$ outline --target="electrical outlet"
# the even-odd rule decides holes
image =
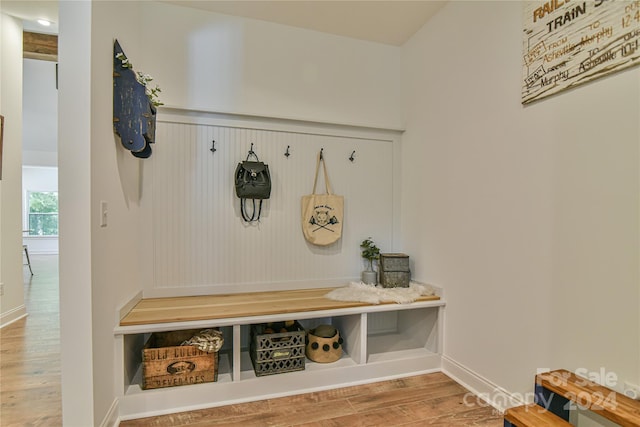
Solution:
[[[624,389],[623,391],[626,396],[636,400],[640,400],[640,386],[624,381]]]

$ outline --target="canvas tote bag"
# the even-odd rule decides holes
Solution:
[[[302,229],[306,240],[314,245],[325,246],[332,244],[341,238],[344,213],[344,200],[343,196],[339,196],[332,193],[327,173],[325,161],[321,151],[318,157],[312,194],[303,196],[301,201],[302,215]],[[322,163],[325,182],[325,194],[316,194],[316,189],[320,167],[320,163]]]

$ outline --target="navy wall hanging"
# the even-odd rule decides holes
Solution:
[[[135,72],[117,40],[114,43],[113,68],[113,81],[114,85],[113,98],[113,111],[114,131],[120,137],[122,145],[136,157],[141,158],[148,158],[152,151],[150,144],[155,143],[156,111],[156,105],[163,105],[157,101],[157,93],[161,90],[157,87],[149,89],[148,82],[152,80],[150,76]]]

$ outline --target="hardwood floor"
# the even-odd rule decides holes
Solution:
[[[61,401],[59,303],[58,280],[58,257],[54,255],[32,255],[31,260],[34,276],[29,275],[28,267],[24,267],[24,284],[25,300],[28,316],[0,330],[0,425],[4,427],[15,426],[57,426],[62,425]]]
[[[268,400],[121,422],[121,427],[156,426],[240,426],[244,427],[283,426],[326,427],[367,426],[473,426],[498,427],[503,425],[502,416],[490,407],[477,404],[475,399],[461,386],[442,373],[436,373],[365,385]],[[0,425],[4,427],[23,426],[62,426],[60,382],[60,345],[57,256],[36,256],[31,257],[35,274],[32,278],[25,267],[25,303],[30,316],[0,330]]]
[[[503,425],[502,416],[491,407],[478,405],[476,399],[470,395],[465,399],[468,391],[442,373],[430,374],[357,386],[248,403],[128,421],[122,421],[121,427],[191,426],[195,427],[216,426],[258,427],[265,426],[338,427],[373,426],[448,426],[452,427],[473,426],[498,427]]]

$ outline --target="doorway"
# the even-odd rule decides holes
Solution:
[[[58,97],[56,84],[57,70],[57,63],[52,61],[25,57],[23,61],[23,125],[22,164],[22,195],[23,243],[27,248],[24,255],[58,255],[58,188],[57,145]]]

